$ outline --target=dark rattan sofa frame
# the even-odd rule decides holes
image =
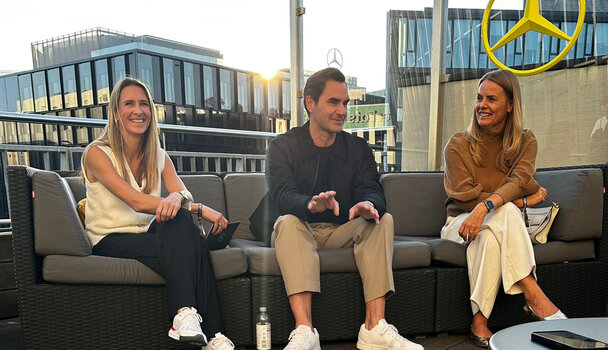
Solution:
[[[20,166],[10,166],[8,170],[9,195],[13,233],[13,242],[22,342],[24,349],[174,349],[181,345],[166,336],[171,323],[167,316],[165,286],[122,285],[85,285],[46,283],[42,277],[42,260],[34,251],[34,233],[32,207],[32,176],[36,169]],[[237,277],[218,281],[227,332],[235,343],[250,344],[252,339],[250,281],[248,277]]]
[[[590,260],[549,264],[540,264],[536,267],[539,284],[543,290],[562,311],[570,317],[581,317],[608,316],[608,195],[606,191],[608,184],[608,164],[586,166],[539,169],[538,172],[587,168],[601,168],[603,175],[603,200],[602,233],[601,237],[595,240],[595,260]],[[437,274],[435,332],[467,331],[472,321],[472,316],[469,301],[469,290],[461,287],[468,284],[468,276],[466,268],[439,266],[435,268]],[[522,310],[525,302],[522,294],[511,296],[504,294],[501,289],[498,294],[497,300],[492,315],[489,320],[489,328],[494,329],[500,329],[517,324],[532,321]]]
[[[47,283],[42,279],[41,258],[34,253],[31,176],[36,169],[20,166],[11,166],[8,170],[8,178],[21,329],[24,348],[74,348],[100,349],[123,348],[176,348],[179,344],[166,337],[168,326],[164,286],[76,285]],[[387,303],[387,319],[408,334],[425,334],[468,330],[472,318],[468,298],[468,279],[466,267],[432,266],[427,268],[413,268],[393,271],[397,292]],[[608,196],[604,193],[602,237],[596,240],[596,260],[544,265],[538,266],[539,281],[544,290],[563,311],[571,317],[592,316],[605,316],[608,297]],[[266,305],[271,312],[273,343],[285,343],[294,324],[281,277],[251,274],[219,281],[227,332],[236,344],[248,345],[254,342],[253,321],[259,306]],[[313,317],[323,340],[355,339],[364,315],[364,306],[360,279],[357,273],[328,273],[321,276],[323,293],[313,296]],[[521,310],[523,296],[506,296],[500,291],[490,326],[500,328],[529,320]],[[603,166],[604,189],[608,183],[608,167]]]

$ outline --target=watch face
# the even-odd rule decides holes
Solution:
[[[186,191],[181,191],[179,192],[182,196],[184,201],[185,199],[187,202],[188,198],[186,194]]]
[[[489,211],[490,210],[491,210],[495,208],[494,204],[492,204],[494,203],[488,200],[487,200],[483,202],[485,203],[485,204]]]

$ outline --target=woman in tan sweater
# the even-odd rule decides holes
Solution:
[[[524,309],[538,319],[551,319],[566,318],[541,290],[536,281],[536,268],[532,246],[519,209],[525,198],[531,207],[547,199],[547,190],[541,187],[533,178],[537,148],[536,138],[531,131],[523,129],[520,88],[516,76],[508,70],[498,70],[487,73],[480,81],[472,120],[467,130],[453,135],[445,148],[445,171],[444,184],[448,199],[446,203],[448,218],[440,237],[468,245],[467,252],[467,261],[471,295],[470,300],[474,316],[471,328],[471,335],[476,345],[488,347],[488,338],[492,335],[486,324],[491,313],[501,281],[506,294],[524,293],[526,304]]]

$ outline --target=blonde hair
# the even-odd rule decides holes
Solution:
[[[523,133],[523,116],[521,104],[521,94],[519,82],[515,74],[507,70],[496,70],[486,73],[480,80],[478,86],[480,86],[484,81],[489,80],[502,87],[509,101],[512,105],[512,111],[507,115],[505,127],[502,139],[503,148],[496,160],[496,167],[503,172],[507,173],[515,161],[519,152],[522,143]],[[481,137],[482,131],[478,123],[475,110],[472,112],[472,119],[467,130],[469,137],[469,147],[474,163],[478,166],[482,166],[482,160],[483,142]]]
[[[110,147],[113,152],[118,164],[118,172],[124,180],[130,183],[125,159],[121,126],[118,121],[119,115],[119,106],[120,96],[123,89],[129,86],[138,86],[144,90],[150,105],[150,123],[144,135],[142,144],[138,155],[142,157],[140,167],[139,178],[135,178],[138,182],[145,181],[143,192],[149,194],[160,180],[158,174],[158,155],[160,147],[158,125],[156,118],[154,103],[151,94],[145,85],[139,80],[130,76],[126,76],[116,83],[112,91],[108,108],[108,121],[100,136],[90,144],[87,148],[93,146],[102,144]],[[134,177],[139,174],[133,174]]]

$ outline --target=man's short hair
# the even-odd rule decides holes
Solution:
[[[329,79],[341,83],[345,83],[346,79],[343,73],[339,70],[333,67],[329,67],[318,71],[311,75],[306,82],[304,89],[304,101],[303,101],[305,110],[310,113],[306,106],[306,97],[310,95],[316,105],[318,103],[319,99],[325,88],[326,83]]]

